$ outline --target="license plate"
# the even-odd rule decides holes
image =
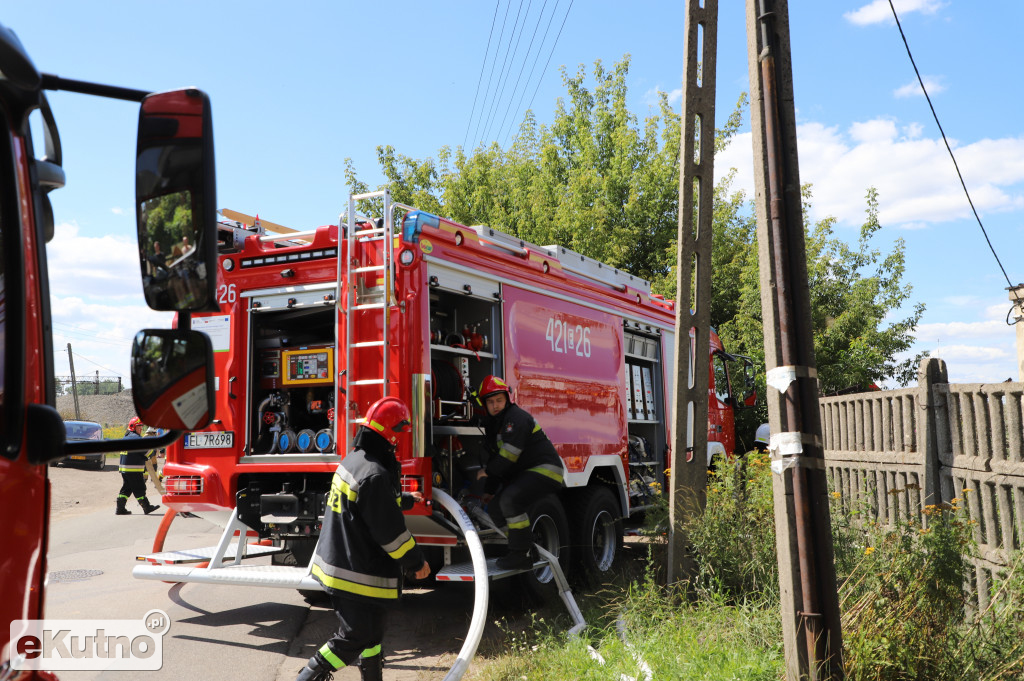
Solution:
[[[73,460],[84,460],[87,458],[83,455],[71,455],[69,458]]]
[[[198,432],[188,434],[185,439],[185,448],[232,448],[234,444],[233,431],[223,431],[221,432]]]

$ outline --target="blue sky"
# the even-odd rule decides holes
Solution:
[[[42,72],[154,91],[192,85],[209,92],[213,104],[219,205],[300,229],[336,222],[347,201],[343,161],[348,157],[371,186],[381,180],[374,149],[384,143],[411,157],[434,156],[441,146],[476,145],[480,104],[487,101],[494,111],[488,142],[518,124],[529,101],[540,122],[550,121],[557,98],[565,94],[557,67],[613,63],[630,53],[629,103],[637,117],[646,116],[661,89],[679,109],[685,3],[656,1],[552,0],[477,0],[268,3],[264,2],[90,3],[51,0],[44,11],[32,3],[8,3],[0,21],[17,33]],[[792,2],[790,8],[801,180],[814,186],[812,218],[836,217],[838,237],[855,241],[869,185],[879,189],[883,248],[902,237],[907,243],[907,279],[927,310],[918,331],[918,347],[946,358],[952,380],[961,382],[1017,380],[1014,328],[1007,326],[1007,285],[973,217],[891,16],[887,0],[852,2]],[[52,195],[59,229],[50,249],[57,374],[68,374],[66,343],[74,346],[76,374],[127,374],[130,337],[142,326],[167,326],[170,318],[143,307],[134,252],[132,176],[137,105],[59,92],[49,95],[61,131],[67,186]],[[1015,70],[1024,62],[1024,4],[1016,0],[896,0],[903,28],[981,218],[1013,284],[1024,281],[1024,266],[1017,254],[1024,231],[1024,105]],[[716,115],[720,125],[749,86],[743,2],[729,1],[720,5]],[[751,195],[751,145],[747,129],[716,160],[717,175],[736,167],[737,187]],[[504,97],[494,98],[513,20],[519,8],[526,33],[512,51]],[[528,59],[514,102],[509,95],[524,58]],[[497,36],[506,9],[510,10],[503,40]],[[497,49],[500,60],[492,78],[488,73]]]

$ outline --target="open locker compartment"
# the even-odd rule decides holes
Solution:
[[[249,428],[249,455],[327,455],[336,451],[330,415],[334,407],[335,351],[337,315],[332,296],[325,296],[320,292],[307,301],[300,300],[294,293],[281,296],[265,296],[252,301],[250,318],[251,388],[248,398]]]
[[[429,438],[434,456],[434,482],[457,498],[466,491],[475,475],[474,471],[486,460],[483,450],[483,430],[479,422],[480,409],[474,398],[474,392],[486,376],[502,374],[500,284],[468,273],[437,268],[431,271],[431,289],[429,294],[431,381],[431,413]]]

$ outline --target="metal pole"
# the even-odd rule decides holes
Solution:
[[[711,274],[714,138],[718,0],[687,0],[687,22],[685,34],[683,100],[681,130],[676,322],[674,360],[676,394],[672,402],[672,431],[668,584],[692,575],[694,567],[683,528],[686,521],[703,513],[706,504]]]

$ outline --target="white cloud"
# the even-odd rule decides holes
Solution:
[[[923,96],[924,94],[918,81],[914,80],[899,88],[894,91],[894,96],[898,98],[905,98],[915,96]],[[937,77],[924,76],[923,78],[925,89],[930,95],[939,94],[947,89]]]
[[[872,0],[874,1],[854,11],[845,13],[844,18],[851,23],[861,26],[883,23],[894,23],[888,0]],[[914,12],[920,12],[924,14],[934,14],[948,3],[937,0],[893,0],[893,6],[901,17]]]
[[[660,99],[660,94],[666,91],[656,87],[646,91],[643,96],[643,102],[650,107],[658,107]],[[682,88],[677,88],[667,92],[668,103],[674,107],[678,107],[681,103],[682,99]]]
[[[921,229],[924,223],[948,222],[973,217],[942,138],[921,138],[919,125],[900,126],[893,120],[881,118],[851,124],[847,129],[810,122],[797,126],[801,182],[813,184],[812,220],[834,215],[843,224],[860,225],[864,218],[864,197],[869,186],[879,191],[880,221],[885,225],[909,229]],[[985,139],[961,146],[951,140],[958,163],[970,190],[972,199],[980,214],[1024,209],[1024,136],[1000,139]],[[752,150],[750,132],[736,136],[727,149],[717,155],[715,162],[718,178],[734,167],[738,170],[734,187],[753,197]]]
[[[110,211],[116,215],[124,215],[125,211],[120,207],[115,206]]]
[[[57,226],[54,239],[47,245],[54,343],[54,364],[57,375],[69,375],[67,344],[71,343],[75,358],[75,374],[85,376],[99,371],[101,376],[116,374],[128,379],[131,342],[136,332],[143,328],[169,328],[172,314],[152,311],[144,303],[136,244],[126,239],[108,236],[98,237],[82,236],[76,223],[64,223]]]

